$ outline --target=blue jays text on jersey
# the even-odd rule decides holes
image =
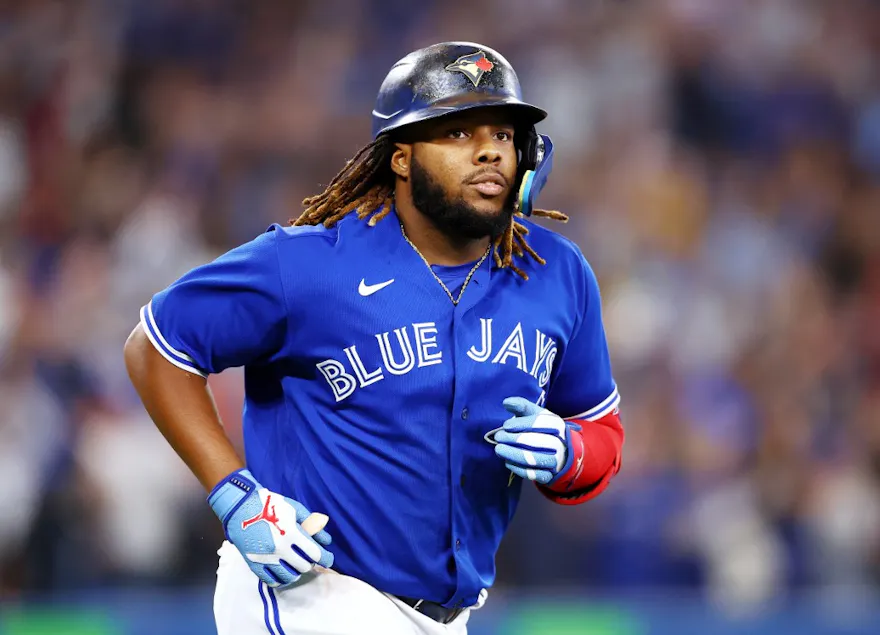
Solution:
[[[394,344],[389,331],[374,335],[377,341],[371,345],[379,350],[381,357],[379,365],[373,371],[367,369],[355,344],[344,349],[342,359],[327,359],[316,365],[329,384],[338,402],[351,396],[357,389],[372,385],[388,376],[405,376],[416,368],[443,363],[444,353],[437,342],[438,329],[435,322],[424,322],[393,328]],[[511,364],[534,377],[542,391],[536,403],[543,406],[547,395],[544,389],[549,380],[557,348],[555,340],[536,329],[534,335],[534,354],[527,349],[522,323],[518,322],[497,350],[493,349],[493,318],[480,318],[479,340],[467,350],[467,356],[476,362],[498,364]]]
[[[361,579],[387,593],[423,598],[450,606],[475,604],[480,591],[494,583],[496,550],[518,504],[521,482],[509,486],[509,471],[482,437],[509,417],[501,401],[515,395],[540,403],[562,417],[597,418],[617,408],[619,397],[611,373],[596,278],[578,248],[567,239],[527,221],[532,246],[548,260],[545,266],[523,260],[528,282],[487,258],[474,274],[456,306],[403,236],[395,212],[373,227],[349,215],[331,229],[321,227],[272,228],[254,240],[189,273],[158,294],[142,310],[142,323],[151,341],[169,362],[199,375],[245,366],[244,437],[247,467],[264,486],[329,516],[336,570]],[[459,287],[473,265],[433,268],[451,290]]]

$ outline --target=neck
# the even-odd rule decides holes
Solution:
[[[408,238],[415,246],[425,259],[432,265],[454,266],[470,263],[482,257],[488,248],[490,241],[488,236],[482,238],[474,239],[452,236],[438,229],[428,218],[412,205],[412,201],[402,200],[395,203],[395,208]]]

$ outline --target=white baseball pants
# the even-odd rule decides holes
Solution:
[[[396,598],[381,592],[361,580],[326,570],[320,570],[302,576],[295,586],[280,591],[269,588],[254,575],[235,546],[225,540],[218,552],[220,557],[214,601],[214,612],[218,635],[466,635],[469,610],[464,611],[448,625],[441,624],[419,613]]]

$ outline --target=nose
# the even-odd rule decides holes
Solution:
[[[476,135],[477,143],[474,156],[474,163],[478,165],[496,165],[500,163],[502,158],[502,154],[497,146],[492,134],[488,132],[482,132]]]

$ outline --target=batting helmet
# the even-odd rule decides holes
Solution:
[[[537,135],[534,125],[548,116],[544,110],[523,101],[518,77],[509,62],[495,50],[477,43],[465,42],[443,42],[412,52],[394,65],[381,85],[372,114],[372,137],[421,121],[480,107],[501,106],[515,110],[524,128],[516,134],[519,156],[517,210],[529,216],[535,198],[546,182],[552,165],[552,143],[547,135]]]

